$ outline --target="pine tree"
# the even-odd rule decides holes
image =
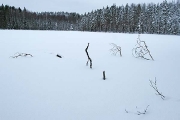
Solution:
[[[0,28],[5,29],[6,29],[7,25],[6,18],[5,8],[3,4],[0,6]]]

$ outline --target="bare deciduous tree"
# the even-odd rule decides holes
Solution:
[[[114,56],[115,55],[118,53],[121,55],[119,56],[122,56],[121,51],[121,47],[113,43],[109,44],[113,46],[112,47],[110,50]]]
[[[142,58],[148,60],[152,59],[153,60],[154,60],[149,50],[147,45],[146,45],[145,41],[141,41],[140,39],[140,35],[138,35],[137,41],[136,48],[134,48],[132,49],[132,53],[135,58]],[[151,57],[149,58],[146,57],[147,54]]]

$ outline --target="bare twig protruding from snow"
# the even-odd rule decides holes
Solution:
[[[109,44],[113,46],[112,47],[110,50],[111,51],[113,55],[116,55],[119,51],[120,56],[122,56],[121,51],[121,47],[113,43]]]
[[[28,57],[26,56],[34,57],[30,54],[24,53],[15,53],[17,54],[13,54],[15,55],[10,57],[15,58],[22,56],[20,57]]]
[[[128,112],[125,108],[125,112],[128,113]]]
[[[137,111],[137,115],[146,114],[147,110],[149,106],[149,104],[143,112]]]
[[[147,60],[151,60],[149,59],[152,58],[150,59],[154,60],[149,50],[147,45],[146,45],[145,41],[141,41],[140,38],[140,34],[137,39],[137,46],[136,44],[137,47],[132,49],[132,53],[135,58],[142,58]],[[151,58],[148,58],[146,56],[146,54],[149,54],[150,57]]]
[[[105,75],[105,71],[103,71],[103,79],[105,80],[106,79]]]
[[[89,46],[89,42],[88,45],[86,49],[85,48],[86,55],[87,53],[88,60],[86,64],[88,67],[88,63],[90,60],[90,68],[92,68],[92,60],[89,56],[88,51],[87,51]]]
[[[160,95],[163,100],[165,99],[165,97],[162,93],[161,91],[160,93],[156,85],[157,82],[155,77],[155,82],[151,81],[153,80],[149,80],[150,82],[150,86],[157,92],[156,95]]]
[[[62,56],[58,54],[56,56],[60,58],[62,58]]]

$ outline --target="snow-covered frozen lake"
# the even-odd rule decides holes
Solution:
[[[4,30],[0,30],[0,116],[0,120],[180,120],[180,36],[162,35],[148,35],[146,34],[140,35],[140,39],[145,41],[155,61],[132,57],[132,49],[136,47],[138,34],[106,33],[81,32],[59,31],[38,31]],[[112,55],[110,43],[114,43],[120,46],[122,50],[122,58],[118,55]],[[156,85],[159,91],[166,97],[164,101],[150,85],[150,80],[155,81],[156,77]],[[85,65],[88,59],[85,50],[89,42],[90,44],[88,50],[90,56],[92,60],[92,69]],[[33,56],[11,58],[18,53],[27,53]],[[106,71],[106,80],[103,80],[103,71]],[[142,114],[147,107],[145,114],[137,115],[139,110]],[[55,57],[58,53],[62,58]]]

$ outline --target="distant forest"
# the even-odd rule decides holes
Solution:
[[[23,9],[19,8],[15,8],[14,6],[2,5],[0,7],[0,29],[11,29],[34,30],[68,30],[81,31],[108,32],[131,33],[138,33],[143,34],[141,33],[154,34],[169,34],[180,35],[180,0],[168,2],[166,0],[161,3],[156,4],[152,3],[146,4],[127,4],[124,6],[116,6],[115,4],[111,6],[104,7],[101,9],[94,10],[94,11],[83,14],[63,12],[32,12],[23,7]]]

